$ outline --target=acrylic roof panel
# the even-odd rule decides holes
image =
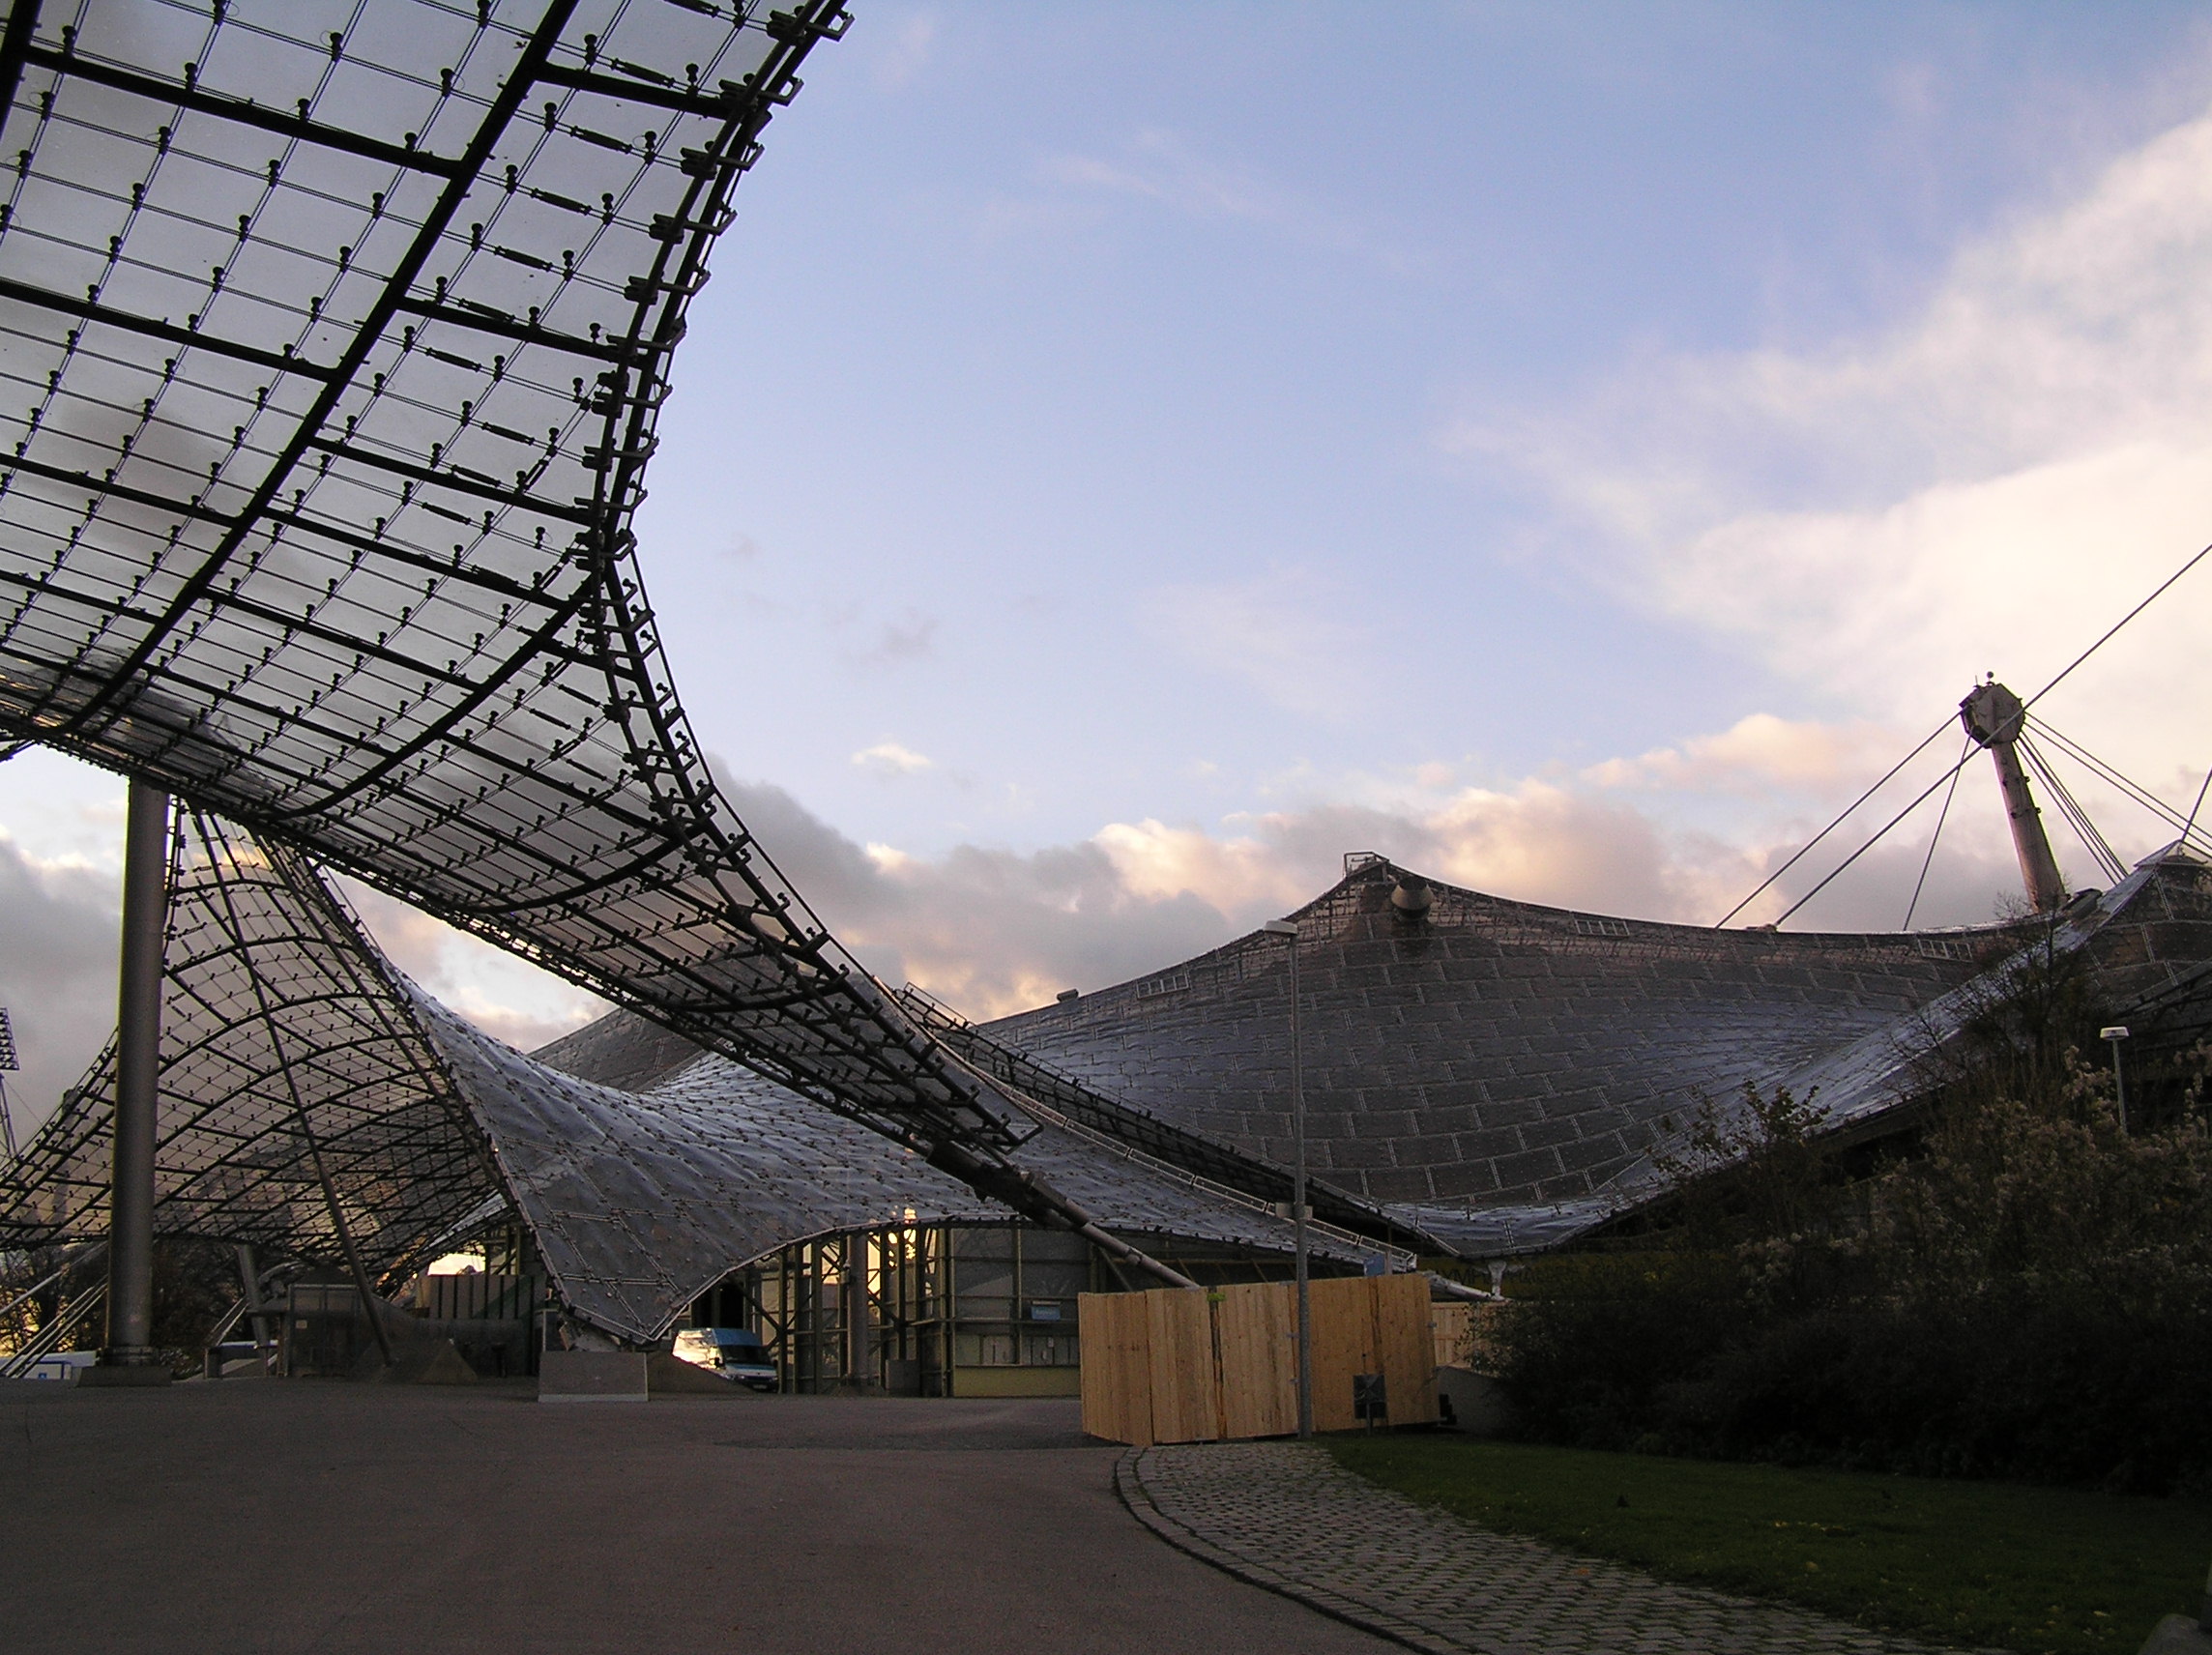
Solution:
[[[531,1058],[563,1072],[598,1085],[633,1092],[646,1090],[691,1065],[702,1054],[702,1049],[694,1043],[627,1012],[614,1011],[530,1053]]]
[[[137,775],[376,885],[901,1137],[991,1162],[1011,1134],[997,1104],[876,990],[753,843],[707,775],[661,653],[630,531],[685,314],[770,115],[797,90],[801,58],[844,26],[836,0],[798,0],[779,13],[750,0],[235,1],[204,11],[155,0],[14,6],[0,40],[1,153],[16,161],[0,179],[0,730]]]
[[[1385,864],[1357,873],[1301,914],[1309,1153],[1316,1175],[1353,1193],[1427,1215],[1440,1209],[1550,1205],[1592,1196],[1642,1159],[1668,1118],[1754,1084],[1778,1084],[1825,1053],[1888,1027],[1974,974],[1976,957],[2004,947],[2000,931],[1918,938],[1716,931],[1571,914],[1436,886],[1426,917],[1408,919],[1388,900],[1398,875]],[[987,1033],[1108,1093],[1277,1162],[1289,1156],[1287,962],[1281,939],[1257,935],[1145,979],[984,1026]]]
[[[1539,908],[1432,884],[1429,914],[1411,919],[1390,905],[1399,871],[1378,861],[1301,912],[1309,1152],[1317,1175],[1468,1253],[1514,1252],[1555,1244],[1644,1202],[1666,1186],[1651,1158],[1708,1100],[1726,1112],[1747,1084],[1818,1097],[1831,1130],[1859,1130],[1912,1095],[1918,1060],[1953,1034],[2012,968],[2029,933],[2013,925],[1877,936],[1704,930]],[[980,1032],[1109,1095],[1266,1158],[1288,1153],[1288,978],[1282,940],[1257,935],[1141,980],[986,1025]],[[2181,1050],[2212,1026],[2212,869],[2171,851],[2150,858],[2114,889],[2070,906],[2052,933],[2057,947],[2087,950],[2107,999],[2138,1031],[2137,1053]]]
[[[1026,1111],[1048,1110],[1057,1118],[1163,1167],[1278,1207],[1293,1201],[1295,1181],[1287,1164],[1269,1161],[1212,1137],[1106,1095],[995,1039],[910,983],[900,994],[901,1003],[960,1059],[1008,1089]],[[1390,1250],[1429,1253],[1449,1250],[1407,1216],[1309,1178],[1306,1200],[1315,1220]]]
[[[161,1234],[217,1236],[335,1262],[342,1255],[330,1206],[334,1196],[353,1239],[374,1275],[402,1274],[428,1262],[442,1236],[498,1193],[480,1141],[422,1032],[385,982],[383,961],[296,852],[268,847],[202,814],[179,821],[168,940],[157,1130],[157,1227]],[[0,1245],[20,1246],[105,1234],[115,1087],[112,1046],[0,1177]]]
[[[164,1028],[158,1096],[157,1232],[225,1238],[335,1263],[341,1255],[334,1203],[371,1275],[389,1281],[421,1266],[468,1229],[511,1209],[532,1230],[563,1303],[610,1334],[640,1341],[658,1337],[698,1292],[730,1270],[794,1241],[841,1229],[947,1220],[1004,1221],[1011,1213],[882,1134],[721,1057],[688,1050],[677,1070],[642,1093],[597,1085],[516,1053],[440,1007],[387,962],[307,859],[197,812],[179,820],[163,995]],[[1291,1228],[1250,1193],[1213,1186],[1039,1107],[1010,1157],[1116,1231],[1284,1251]],[[113,1094],[111,1053],[0,1176],[0,1246],[31,1246],[104,1234]],[[1354,1260],[1372,1249],[1358,1237],[1323,1230],[1319,1251]]]
[[[503,1046],[420,997],[417,1011],[489,1137],[505,1178],[569,1306],[607,1331],[634,1340],[655,1338],[702,1290],[729,1270],[795,1240],[839,1230],[951,1220],[1002,1222],[1010,1214],[897,1145],[715,1055],[705,1055],[647,1093],[629,1093],[569,1076]],[[1280,1218],[1175,1178],[1086,1135],[1046,1123],[1013,1151],[1019,1164],[1048,1179],[1118,1234],[1167,1235],[1287,1253],[1291,1228]],[[1323,1235],[1316,1248],[1331,1258],[1359,1258],[1364,1251],[1353,1238]]]

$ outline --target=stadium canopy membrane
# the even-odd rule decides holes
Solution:
[[[1004,1223],[1006,1210],[882,1135],[722,1057],[678,1042],[673,1063],[625,1089],[516,1053],[439,1005],[391,965],[307,857],[193,810],[177,825],[164,979],[155,1221],[159,1234],[252,1243],[269,1256],[338,1263],[350,1244],[372,1284],[387,1291],[491,1226],[522,1225],[565,1311],[605,1336],[650,1347],[717,1281],[797,1243],[852,1232]],[[1068,1193],[1117,1234],[1279,1259],[1293,1238],[1273,1197],[1290,1186],[1281,1171],[1062,1085],[1046,1098],[1015,1093],[1027,1130],[1010,1156],[1021,1171]],[[115,1078],[111,1049],[0,1177],[0,1247],[26,1250],[95,1240],[105,1234]],[[1436,1243],[1393,1225],[1369,1205],[1331,1194],[1317,1204],[1316,1252],[1335,1268],[1382,1256],[1405,1267]],[[566,1041],[571,1062],[589,1046]]]
[[[1307,1147],[1316,1177],[1473,1258],[1543,1250],[1645,1209],[1671,1193],[1693,1128],[1708,1111],[1724,1128],[1744,1119],[1747,1088],[1808,1101],[1834,1145],[1902,1130],[1954,1041],[2044,958],[2077,955],[2114,1022],[2130,1026],[2130,1096],[2185,1093],[2212,1008],[2212,866],[2179,844],[2151,855],[2108,890],[2080,890],[2061,912],[2015,922],[1914,933],[1824,933],[1692,926],[1562,910],[1454,887],[1355,852],[1340,884],[1299,910]],[[1281,1159],[1291,1139],[1281,1029],[1288,1019],[1286,941],[1257,932],[1143,977],[983,1025],[978,1034],[1073,1085],[1246,1155]]]
[[[833,939],[719,796],[678,700],[638,568],[631,526],[676,350],[737,187],[810,49],[845,27],[838,0],[795,0],[785,11],[733,0],[21,0],[0,39],[0,730],[136,776],[473,932],[866,1123],[1028,1213],[1068,1216],[1052,1192],[1006,1171],[1027,1120],[906,1015]]]

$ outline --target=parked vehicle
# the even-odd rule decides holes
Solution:
[[[756,1333],[741,1328],[697,1328],[681,1330],[676,1337],[674,1355],[714,1371],[731,1381],[758,1391],[775,1391],[778,1387],[778,1371],[771,1356]]]

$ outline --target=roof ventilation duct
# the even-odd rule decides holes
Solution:
[[[1418,875],[1402,872],[1391,892],[1390,900],[1394,911],[1407,917],[1415,919],[1425,917],[1433,903],[1433,893],[1429,883]]]

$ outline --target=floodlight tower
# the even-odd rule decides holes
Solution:
[[[1992,677],[1975,686],[1960,704],[1962,722],[1967,734],[1993,756],[2026,892],[2033,909],[2039,913],[2054,911],[2065,899],[2064,886],[2016,747],[2024,728],[2025,706],[2014,692]]]

